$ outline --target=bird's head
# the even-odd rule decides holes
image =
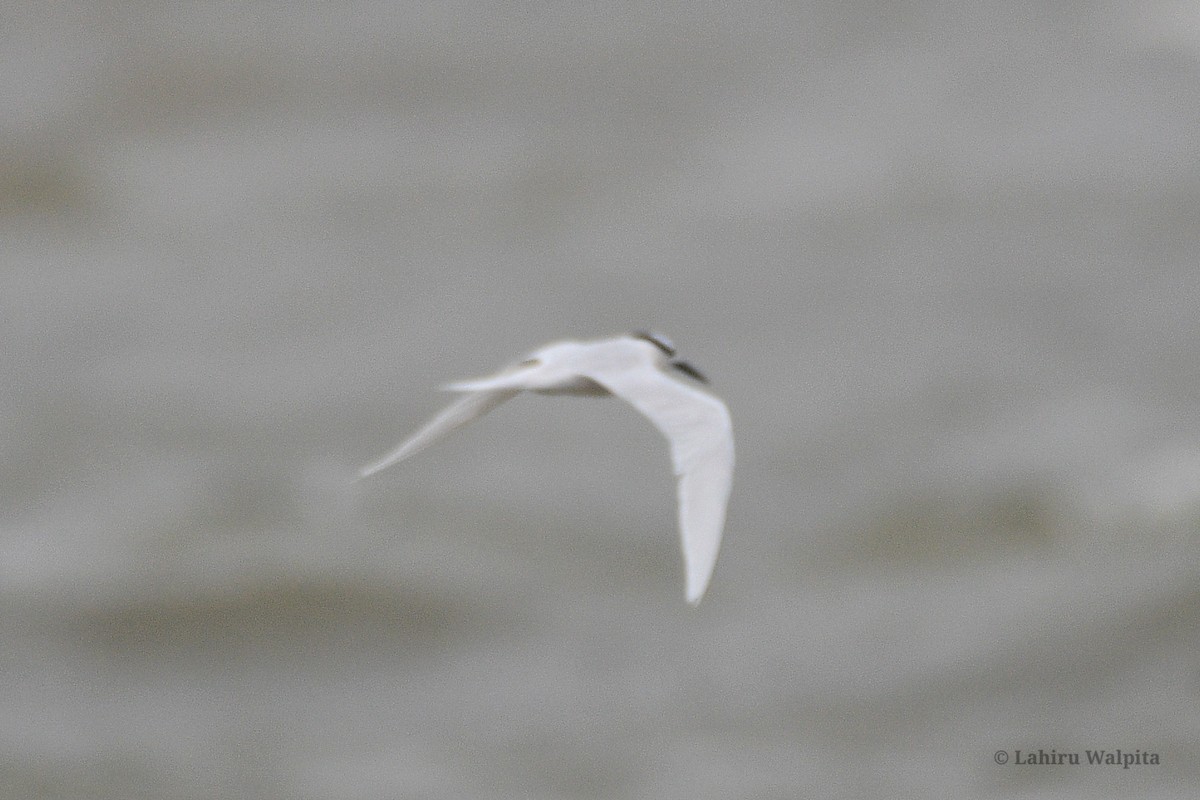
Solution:
[[[630,335],[634,338],[649,342],[659,349],[668,359],[671,367],[706,385],[709,381],[699,370],[686,361],[675,359],[676,349],[670,339],[660,333],[643,330],[639,330]]]
[[[629,334],[634,338],[644,340],[654,345],[668,357],[673,357],[676,352],[675,348],[671,340],[664,335],[660,333],[643,330],[639,330]]]

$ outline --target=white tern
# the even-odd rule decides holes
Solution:
[[[686,575],[686,600],[693,605],[699,603],[711,579],[720,546],[732,480],[734,452],[731,418],[724,402],[697,385],[708,381],[691,364],[677,359],[673,344],[659,333],[640,332],[598,340],[557,342],[534,351],[519,362],[489,377],[452,383],[443,388],[463,395],[386,456],[360,471],[365,478],[422,450],[442,436],[478,418],[523,391],[552,395],[615,396],[624,400],[650,420],[667,439],[677,480],[678,518]]]

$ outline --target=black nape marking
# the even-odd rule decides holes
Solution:
[[[676,351],[672,342],[664,335],[643,330],[632,333],[632,337],[644,340],[654,345],[669,357],[673,357]]]
[[[707,377],[689,363],[684,361],[672,361],[671,366],[686,374],[702,383],[709,384]]]

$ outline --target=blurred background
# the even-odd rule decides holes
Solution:
[[[546,798],[1183,797],[1200,785],[1200,369],[1200,6],[1192,2],[1018,3],[177,3],[7,3],[0,17],[0,790],[2,798]],[[522,397],[436,448],[365,483],[349,479],[442,406],[438,383],[484,374],[548,340],[602,336],[646,326],[665,332],[732,408],[739,459],[724,548],[708,598],[686,607],[667,449],[649,424],[618,402]],[[997,765],[995,752],[1152,751],[1162,763],[1131,768]]]

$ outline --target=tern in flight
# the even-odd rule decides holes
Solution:
[[[667,439],[677,482],[678,516],[686,575],[686,600],[696,605],[705,593],[717,559],[732,479],[734,448],[730,415],[724,402],[698,386],[708,382],[698,370],[678,358],[671,342],[659,333],[640,332],[592,341],[566,341],[550,344],[528,355],[525,359],[489,377],[448,384],[443,388],[463,395],[385,457],[360,471],[365,478],[421,451],[442,436],[478,418],[525,390],[545,395],[614,396],[626,401],[651,421]]]

